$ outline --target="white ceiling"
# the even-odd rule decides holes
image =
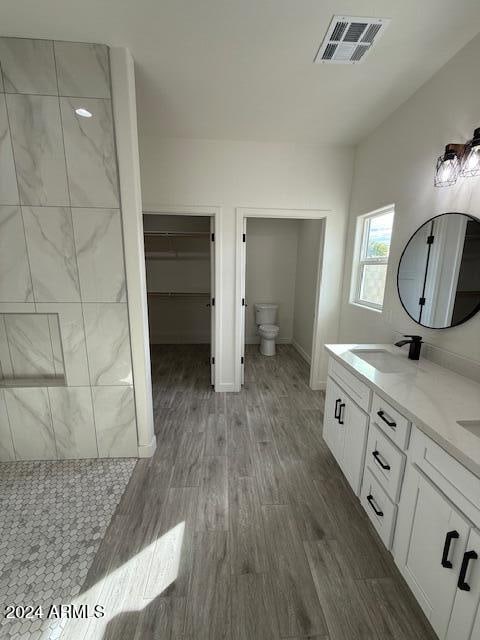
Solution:
[[[355,144],[390,114],[471,39],[480,31],[480,0],[0,0],[0,35],[98,42],[129,47],[136,61],[138,107],[140,135],[147,136],[293,141],[332,144]],[[364,62],[358,65],[314,65],[312,61],[333,14],[392,18],[390,25]]]

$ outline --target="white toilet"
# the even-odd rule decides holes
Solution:
[[[279,326],[275,324],[277,316],[278,306],[275,304],[259,303],[254,305],[255,307],[255,319],[257,327],[257,332],[261,339],[260,346],[260,352],[266,356],[275,356],[275,341],[279,331]]]

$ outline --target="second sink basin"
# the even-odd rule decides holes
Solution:
[[[396,356],[385,350],[379,349],[352,349],[352,353],[378,370],[383,373],[405,373],[412,370],[412,365],[407,361]]]

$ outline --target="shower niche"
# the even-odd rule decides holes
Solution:
[[[58,313],[1,313],[0,318],[0,387],[45,386],[62,386],[66,385],[64,360],[60,326]]]

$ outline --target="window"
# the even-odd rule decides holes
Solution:
[[[394,213],[394,208],[391,206],[359,218],[357,229],[357,244],[356,259],[354,263],[352,286],[352,302],[378,310],[382,310],[388,262],[389,257]]]

